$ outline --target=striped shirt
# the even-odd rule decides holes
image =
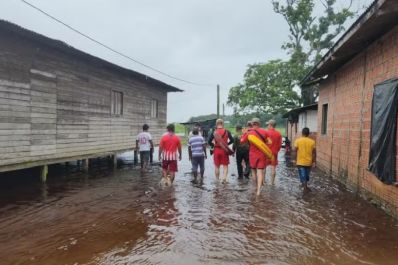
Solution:
[[[192,157],[203,157],[204,155],[203,145],[205,144],[204,138],[202,136],[198,135],[193,135],[190,139],[189,137],[188,146],[190,146],[191,147]]]
[[[162,155],[162,159],[170,161],[177,160],[177,152],[178,150],[181,146],[180,138],[174,134],[172,133],[167,133],[162,136],[162,137],[160,141],[160,148],[163,150]]]

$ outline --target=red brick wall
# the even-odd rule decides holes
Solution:
[[[390,213],[398,218],[398,187],[386,185],[381,182],[371,173],[367,171],[370,141],[371,109],[374,85],[391,78],[398,76],[398,26],[361,53],[355,58],[326,79],[320,86],[318,121],[318,136],[317,142],[318,164],[320,168],[336,177],[349,187],[372,199],[382,206]],[[322,107],[324,103],[328,103],[328,125],[327,134],[321,135],[322,117]]]

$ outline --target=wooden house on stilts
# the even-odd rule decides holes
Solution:
[[[76,49],[60,41],[46,37],[5,21],[0,21],[0,172],[39,166],[43,166],[44,174],[49,164],[78,160],[113,154],[134,148],[134,136],[141,130],[144,123],[148,124],[156,142],[166,127],[167,103],[167,92],[177,92],[182,90],[147,76],[111,63]]]

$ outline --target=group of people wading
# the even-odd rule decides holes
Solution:
[[[202,135],[199,127],[195,126],[189,136],[188,143],[188,152],[192,167],[193,183],[203,182],[205,167],[205,161],[207,158],[207,146],[210,146],[210,153],[213,157],[216,178],[223,183],[228,183],[228,169],[230,156],[235,156],[237,165],[238,179],[248,178],[252,178],[257,186],[256,194],[259,195],[261,191],[261,187],[265,184],[265,175],[267,167],[271,167],[271,184],[275,185],[276,169],[278,162],[278,155],[282,142],[282,137],[279,131],[275,130],[276,124],[275,120],[269,120],[267,123],[267,129],[262,129],[260,119],[254,118],[247,123],[245,129],[240,126],[236,126],[236,133],[233,137],[231,132],[224,127],[224,123],[222,119],[218,119],[214,130],[209,136],[206,142]],[[167,125],[167,132],[160,138],[158,158],[162,165],[162,181],[167,185],[171,185],[175,179],[175,174],[178,170],[177,160],[181,161],[182,157],[182,150],[180,138],[175,133],[175,128],[173,124]],[[307,185],[311,168],[315,166],[316,156],[315,145],[315,141],[309,137],[310,133],[308,128],[302,129],[302,136],[295,141],[293,148],[293,159],[296,163],[304,192],[310,191]],[[148,131],[149,127],[145,124],[141,133],[137,136],[136,143],[136,147],[140,152],[141,169],[145,171],[148,165],[150,152],[153,152],[153,144],[151,135]],[[228,146],[232,145],[232,149]]]
[[[271,184],[275,184],[276,168],[278,162],[277,158],[282,142],[282,137],[279,131],[275,130],[276,122],[271,119],[267,124],[267,130],[261,128],[260,119],[255,118],[247,123],[247,127],[236,126],[236,134],[234,138],[229,131],[224,128],[223,120],[220,119],[216,121],[216,128],[214,133],[208,138],[208,144],[215,149],[213,153],[216,177],[219,178],[220,167],[223,166],[223,175],[222,182],[228,182],[228,173],[229,155],[234,154],[236,158],[238,174],[238,178],[249,178],[251,176],[257,184],[257,195],[259,195],[262,187],[265,183],[265,171],[268,166],[272,167],[271,176]],[[267,156],[262,149],[249,140],[254,137],[263,142],[271,150],[271,155]],[[225,147],[233,143],[232,152]]]

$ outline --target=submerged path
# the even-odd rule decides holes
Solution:
[[[336,181],[313,174],[312,184],[313,192],[303,197],[294,168],[286,166],[284,162],[280,163],[276,185],[264,187],[261,196],[256,197],[253,185],[245,181],[239,181],[232,175],[229,184],[221,185],[214,180],[210,158],[207,162],[206,180],[202,186],[196,186],[190,183],[190,176],[183,173],[191,169],[188,161],[182,162],[174,187],[162,189],[159,185],[160,170],[156,167],[151,173],[141,176],[139,170],[127,167],[114,171],[99,167],[89,174],[73,171],[73,166],[67,174],[61,167],[61,173],[49,178],[48,184],[41,184],[27,176],[21,176],[18,180],[6,176],[0,186],[0,242],[1,264],[315,264],[378,264],[389,265],[398,264],[398,222],[343,188]]]

